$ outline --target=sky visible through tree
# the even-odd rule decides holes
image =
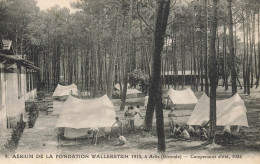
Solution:
[[[78,0],[37,0],[37,4],[40,8],[42,10],[46,10],[56,5],[60,6],[61,8],[66,7],[64,8],[68,8],[72,11],[70,12],[76,12],[76,9],[73,9],[70,4],[77,1]]]

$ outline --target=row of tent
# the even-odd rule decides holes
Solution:
[[[190,125],[201,125],[204,121],[208,122],[209,121],[210,109],[210,99],[204,92],[198,101],[193,91],[189,88],[186,89],[181,91],[177,91],[169,88],[168,95],[173,104],[196,104],[194,109],[191,115],[188,120],[187,124]],[[243,100],[241,98],[237,92],[235,95],[234,95],[230,98],[224,100],[220,100],[216,101],[216,108],[217,126],[221,126],[230,125],[230,126],[235,125],[248,127],[248,123],[246,114],[247,110]]]
[[[53,96],[51,97],[56,98],[63,99],[64,101],[64,97],[66,99],[70,94],[74,95],[78,95],[78,91],[77,87],[73,82],[73,84],[66,86],[65,86],[58,84],[55,90],[54,91]],[[139,97],[145,95],[140,91],[139,90],[132,88],[134,89],[130,88],[130,86],[128,83],[128,87],[126,95],[127,95],[127,98],[135,97]],[[115,90],[120,91],[120,86],[118,83],[114,86]]]
[[[61,112],[58,120],[56,126],[58,128],[65,128],[64,135],[67,138],[79,138],[86,135],[89,128],[94,127],[104,128],[105,127],[110,127],[115,121],[116,114],[114,106],[110,99],[105,95],[99,98],[87,100],[79,99],[72,96],[69,96],[67,100],[59,107]],[[191,115],[188,120],[187,124],[192,125],[200,125],[204,122],[209,120],[209,97],[204,93],[198,101],[193,91],[189,88],[186,89],[181,91],[170,89],[169,88],[168,95],[171,101],[175,104],[196,104],[194,109]],[[248,127],[247,117],[246,114],[247,110],[244,103],[239,94],[235,94],[235,95],[228,99],[222,100],[217,101],[217,126],[234,125],[244,126]],[[70,93],[75,84],[72,86],[70,86]],[[62,94],[64,92],[58,91]]]

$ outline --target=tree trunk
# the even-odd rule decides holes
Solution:
[[[233,33],[233,27],[232,12],[231,8],[232,4],[232,0],[228,0],[228,7],[227,5],[228,11],[228,15],[229,31],[229,48],[231,59],[231,71],[232,87],[232,95],[235,95],[237,93],[236,76],[237,76],[236,73],[235,68],[236,62],[235,64],[236,58],[234,51]]]
[[[165,137],[164,130],[163,111],[162,107],[161,86],[161,80],[160,76],[161,68],[161,54],[163,47],[164,42],[164,38],[166,30],[168,18],[170,5],[170,0],[159,0],[161,1],[157,1],[156,19],[155,24],[155,29],[153,39],[152,53],[153,57],[151,77],[150,82],[149,95],[148,106],[147,108],[145,121],[146,127],[150,130],[152,126],[152,121],[153,117],[154,109],[156,110],[156,122],[158,141],[158,152],[164,152],[165,150]]]
[[[228,59],[227,55],[226,46],[227,48],[226,44],[227,46],[226,33],[226,19],[225,17],[224,30],[224,36],[223,43],[224,41],[223,46],[223,54],[224,68],[223,66],[224,70],[224,79],[225,91],[229,90],[228,89],[228,83],[229,71],[227,59]]]
[[[260,9],[259,11],[260,6],[259,8],[260,5],[258,5],[258,26],[257,24],[258,28],[258,73],[256,87],[257,89],[259,85],[260,73],[260,39],[259,24],[259,19]]]
[[[128,78],[129,68],[130,62],[129,64],[131,57],[130,59],[131,54],[132,44],[132,26],[131,28],[132,24],[132,17],[133,3],[132,5],[133,1],[134,0],[130,0],[129,3],[130,7],[129,10],[128,27],[129,28],[128,31],[128,37],[127,54],[128,54],[126,58],[127,60],[126,59],[125,69],[124,82],[123,91],[121,95],[121,101],[120,110],[124,110],[125,106],[126,96],[127,90]]]
[[[248,92],[247,91],[247,87],[245,86],[247,86],[246,82],[247,84],[246,75],[246,38],[245,25],[244,10],[244,5],[242,8],[242,13],[243,19],[242,23],[243,31],[243,51],[244,49],[243,54],[243,79],[244,89],[244,93]]]
[[[200,77],[201,81],[200,80],[201,86],[201,91],[205,90],[203,89],[204,83],[204,82],[203,78],[205,74],[203,72],[203,43],[201,37],[200,39],[200,71],[199,69],[200,73]]]
[[[204,44],[204,65],[205,77],[204,75],[205,79],[205,92],[208,96],[209,94],[208,78],[208,33],[207,35],[208,27],[208,13],[207,4],[207,0],[205,0],[205,26],[204,33],[205,31]]]
[[[116,34],[114,39],[114,43],[112,49],[112,50],[114,49],[115,51],[111,53],[110,57],[109,58],[109,64],[108,69],[110,74],[111,75],[106,78],[108,78],[107,87],[107,94],[109,98],[112,98],[113,88],[114,88],[113,85],[113,80],[114,76],[110,76],[114,74],[115,70],[115,60],[114,56],[117,56],[117,46],[118,46],[117,44],[118,40],[117,38],[118,32],[117,28],[118,24],[118,16],[116,16],[114,32]],[[120,77],[119,78],[120,80]]]
[[[217,19],[217,6],[218,0],[213,0],[213,4],[212,8],[213,12],[211,25],[210,32],[210,37],[211,35],[210,42],[210,58],[209,62],[210,76],[210,126],[209,143],[214,143],[215,134],[216,128],[216,90],[217,80],[216,82],[217,76],[216,78],[217,74],[216,65],[217,67],[216,54],[215,43],[216,37]]]
[[[248,18],[249,20],[249,14],[247,10],[246,9],[247,23],[247,58],[246,60],[247,64],[246,69],[246,73],[247,89],[247,94],[250,95],[250,67],[249,58],[249,54],[251,51],[251,45],[249,45],[248,40],[251,40],[249,39],[250,33],[250,24]],[[250,47],[250,51],[249,49]]]

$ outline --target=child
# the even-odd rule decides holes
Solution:
[[[116,119],[115,123],[111,126],[113,127],[116,123],[118,126],[118,128],[119,132],[118,130],[119,135],[123,135],[123,124],[119,119],[119,117],[114,118]]]
[[[184,128],[182,128],[180,129],[181,133],[181,137],[182,137],[187,140],[190,139],[190,135],[186,129]]]
[[[173,113],[174,109],[174,107],[172,107],[171,110],[168,115],[170,130],[170,134],[173,135],[174,131],[174,127],[175,123],[174,120],[175,114]]]
[[[186,126],[188,126],[188,130],[187,130],[190,135],[191,138],[195,137],[195,131],[193,127],[189,125]]]
[[[180,128],[178,124],[176,124],[174,128],[174,137],[179,138],[181,133],[181,132]]]
[[[137,113],[131,105],[129,113],[130,115],[129,119],[130,117],[130,127],[133,132],[135,129],[134,120],[135,122],[135,116]]]
[[[92,138],[91,144],[92,143],[93,145],[95,139],[95,147],[97,143],[97,139],[99,130],[97,127],[93,127],[88,130],[88,135],[89,133],[90,138]]]
[[[134,117],[135,123],[135,125],[139,127],[141,127],[143,124],[143,117],[140,113],[140,108],[138,104],[135,109],[134,109],[136,113],[135,117],[134,115],[135,119]]]
[[[200,131],[199,126],[196,125],[195,127],[195,131],[193,135],[195,140],[199,139],[198,140],[201,138],[200,137]]]
[[[122,145],[126,144],[126,138],[124,136],[118,135],[119,142],[118,146],[122,146]]]
[[[145,100],[144,104],[145,110],[147,109],[148,101],[149,98],[148,95],[145,96]]]
[[[125,122],[127,129],[128,129],[130,125],[130,118],[131,116],[130,111],[130,107],[128,107],[128,108],[124,115],[125,116],[126,124]]]
[[[199,125],[200,131],[200,139],[203,141],[208,139],[207,132],[207,131],[204,127],[200,126]]]

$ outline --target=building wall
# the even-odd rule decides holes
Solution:
[[[22,98],[23,96],[26,101],[25,97],[27,93],[26,82],[26,68],[22,66],[21,69],[21,88]]]
[[[27,82],[27,79],[33,79],[31,78],[26,78],[33,75],[33,71],[31,70],[28,71],[24,66],[22,66],[15,64],[8,64],[0,63],[0,136],[2,135],[7,128],[15,128],[22,117],[26,122],[25,115],[25,101],[29,99],[35,99],[37,95],[37,91],[36,88],[33,88],[33,82]],[[31,89],[27,90],[27,85],[28,84]]]
[[[18,77],[17,70],[18,72],[17,65],[15,64],[10,64],[6,66],[6,97],[7,111],[8,127],[8,128],[12,128],[16,127],[17,123],[18,122],[19,122],[21,114],[25,112],[25,107],[24,98],[19,96],[18,93]]]
[[[175,78],[175,76],[173,75],[165,75],[164,79],[164,83],[167,85],[168,84],[172,85],[170,84],[174,84]],[[184,75],[185,81],[185,85],[191,85],[191,80],[192,78],[192,83],[194,84],[196,77],[195,75]],[[176,82],[180,85],[182,84],[184,80],[182,75],[178,75],[177,77],[177,81]],[[198,78],[198,75],[197,76]]]
[[[1,63],[0,64],[0,136],[5,132],[7,128],[7,124],[6,109],[6,86],[5,69],[5,64]]]

